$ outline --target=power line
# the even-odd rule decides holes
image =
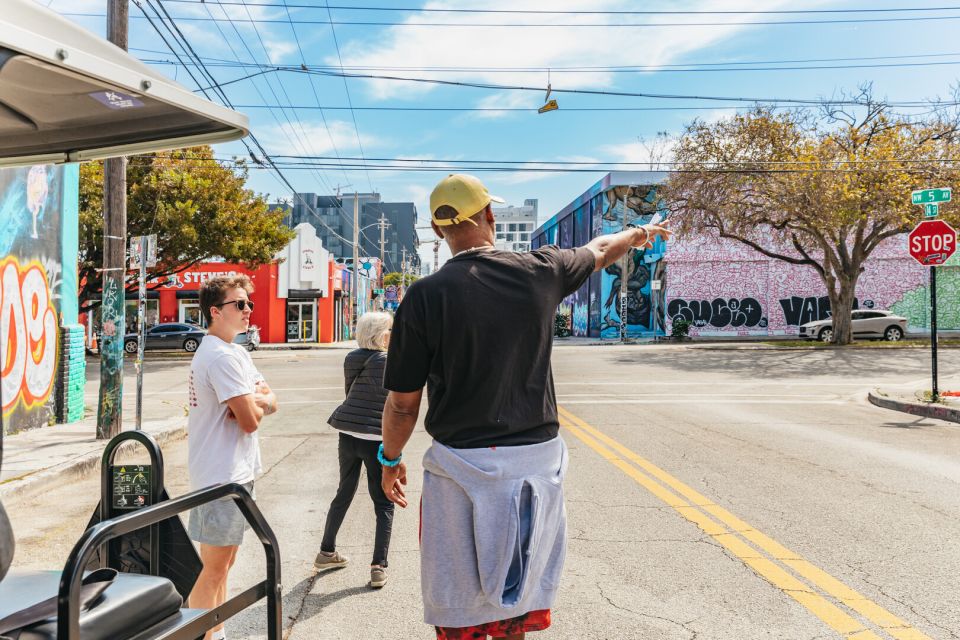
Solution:
[[[352,166],[361,166],[365,164],[373,168],[402,171],[413,170],[461,170],[467,166],[475,169],[490,168],[502,171],[580,170],[584,167],[590,171],[620,171],[641,169],[655,171],[670,171],[682,167],[687,167],[696,163],[680,161],[614,161],[594,160],[570,161],[536,160],[433,159],[383,158],[339,158],[335,163],[332,156],[299,156],[275,155],[274,159],[277,165],[292,168],[308,168],[313,165],[326,166],[336,166],[342,163]],[[960,165],[960,158],[902,159],[855,160],[829,159],[822,160],[742,161],[717,162],[712,160],[697,164],[704,170],[720,168],[738,167],[742,170],[752,170],[757,167],[814,167],[818,170],[826,170],[838,166],[926,165]],[[233,158],[168,158],[172,161],[187,164],[233,163],[237,166],[247,166],[244,161]],[[131,162],[149,162],[150,158],[143,156],[131,156]],[[384,163],[407,163],[403,164],[388,164]],[[413,166],[409,165],[432,165],[428,166]]]
[[[194,55],[199,67],[214,84],[212,88],[221,98],[224,104],[233,108],[226,94],[203,64],[190,44],[161,4],[160,7],[171,23],[168,27],[156,8],[152,5],[151,0],[144,0],[168,30],[175,41],[183,47],[185,52],[189,51]],[[248,136],[273,171],[273,174],[294,194],[298,193],[280,169],[276,165],[254,134],[250,132]],[[139,0],[133,0],[143,13],[149,23],[160,36],[166,45],[170,47],[169,43],[157,26],[145,11]],[[315,209],[303,202],[305,206],[318,216],[318,222],[334,236],[349,244],[350,242],[321,220]],[[250,155],[256,164],[261,164],[248,143],[242,140]],[[209,100],[209,95],[205,89],[200,89]],[[179,58],[175,50],[171,46],[171,52]]]
[[[335,20],[331,18],[327,20],[297,19],[294,24],[312,25],[407,27],[463,27],[470,28],[485,27],[508,28],[619,28],[698,27],[765,26],[808,25],[892,23],[955,20],[960,19],[960,15],[948,15],[946,16],[923,16],[880,18],[863,18],[808,20],[769,20],[706,22],[599,22],[527,23],[435,22]],[[288,20],[269,18],[249,18],[238,22],[251,22],[259,24],[287,24]],[[177,16],[177,20],[196,22],[206,22],[219,19],[190,16]],[[60,14],[73,17],[105,17],[105,14],[72,12]]]
[[[650,170],[656,173],[702,174],[707,173],[742,174],[806,174],[829,173],[854,174],[889,173],[898,172],[913,175],[928,175],[929,169],[924,167],[912,168],[866,168],[846,169],[828,166],[811,168],[770,168],[760,165],[756,167],[725,167],[679,168],[675,165]],[[367,170],[400,173],[448,173],[452,171],[468,171],[475,172],[553,174],[604,173],[623,170],[609,167],[532,167],[459,166],[406,167],[367,165]],[[315,165],[277,163],[271,166],[249,167],[265,170],[271,170],[281,177],[280,167],[289,171],[303,170],[312,171]],[[348,245],[352,245],[352,241],[344,238],[320,220],[319,223]],[[316,214],[316,210],[303,202],[305,206]],[[333,164],[321,166],[338,166]]]
[[[288,114],[285,106],[281,104],[279,108],[282,115],[290,127],[293,137],[286,130],[273,111],[271,113],[285,136],[292,146],[297,147],[306,152],[305,140],[308,136],[302,122],[298,119],[293,118]],[[225,9],[221,6],[221,10],[253,61],[256,65],[256,57],[237,27]],[[314,169],[314,175],[321,184],[326,183],[328,190],[333,191],[332,185],[325,180],[318,167]],[[254,25],[253,27],[261,46],[269,61],[269,54],[258,28]],[[342,206],[337,201],[337,208],[339,213],[346,221],[352,225],[352,217],[347,215]],[[239,62],[239,57],[230,42],[217,24],[218,29],[235,57]],[[277,102],[281,102],[271,83],[266,79],[267,86]],[[289,103],[290,97],[282,80],[278,79],[281,90]],[[304,139],[299,138],[296,134],[295,120]],[[254,85],[261,100],[266,101],[259,89]],[[208,5],[207,7],[208,14],[213,17]],[[328,135],[332,138],[332,133],[328,130]],[[247,9],[247,16],[251,15]],[[370,238],[363,234],[367,238],[368,242]],[[296,196],[296,190],[293,195]]]
[[[346,77],[342,75],[344,87],[353,122],[359,148],[362,157],[364,155],[360,133],[355,111],[353,109],[352,101]],[[335,46],[341,70],[343,70],[343,62],[334,24],[328,5],[327,12],[330,17],[330,24],[331,32]],[[365,173],[372,192],[375,191],[372,185],[369,173]]]
[[[799,59],[696,62],[649,65],[601,65],[555,66],[551,65],[535,66],[499,67],[485,66],[481,67],[459,66],[387,66],[365,65],[344,65],[343,70],[410,71],[430,71],[435,72],[448,71],[483,72],[541,72],[549,70],[553,72],[576,71],[610,71],[623,70],[630,71],[680,68],[761,65],[807,64],[835,62],[855,62],[889,60],[906,60],[922,58],[960,57],[960,52],[942,52],[940,53],[822,58],[805,58]],[[227,66],[248,67],[257,65],[219,58],[204,57],[204,61],[212,66]],[[323,64],[308,64],[302,59],[300,63],[314,69],[339,69]],[[129,50],[155,54],[165,54],[166,52],[149,49],[131,47]],[[146,58],[144,62],[157,63],[165,62],[172,64],[172,61],[152,60]],[[283,67],[292,65],[277,64],[276,67]]]
[[[811,9],[755,10],[588,10],[506,9],[436,8],[365,6],[297,4],[283,4],[292,8],[321,9],[325,8],[350,11],[437,13],[500,14],[565,15],[737,15],[814,14],[887,13],[900,12],[932,12],[960,10],[960,6],[884,8]],[[221,4],[246,4],[250,6],[279,7],[280,5],[264,2],[242,2],[223,0]],[[166,0],[186,4],[202,3],[206,0]]]
[[[748,67],[743,66],[687,68],[663,67],[657,65],[629,67],[583,67],[579,68],[527,67],[508,67],[494,68],[472,67],[409,67],[357,66],[332,67],[324,65],[312,65],[302,64],[296,67],[289,65],[262,65],[219,63],[214,63],[210,66],[236,68],[256,68],[278,70],[313,70],[322,71],[339,69],[343,71],[411,71],[437,73],[472,73],[495,74],[540,73],[549,71],[554,74],[585,74],[608,73],[612,74],[669,73],[701,73],[818,70],[871,69],[927,67],[959,65],[960,60],[942,61],[846,64],[834,64]],[[171,61],[145,59],[144,62],[152,64],[177,64]]]
[[[850,99],[768,98],[760,98],[736,96],[707,96],[598,90],[553,88],[552,93],[614,96],[619,97],[638,97],[642,98],[737,102],[758,104],[805,105],[817,106],[827,104],[842,106],[863,106],[865,102]],[[271,72],[307,73],[335,77],[342,77],[419,83],[487,89],[544,92],[544,87],[499,84],[397,76],[386,75],[307,70],[288,68],[274,68],[222,83],[220,87],[231,84],[256,76]],[[931,102],[912,101],[914,102],[890,102],[886,105],[893,107],[925,107],[932,106]],[[943,102],[939,106],[958,106],[960,102]]]
[[[322,106],[316,84],[313,76],[308,76],[309,82],[315,101],[317,108],[319,109],[322,121],[335,154],[339,156],[339,151],[328,123]],[[306,67],[306,59],[296,27],[292,20],[292,16],[286,0],[283,0],[286,14],[290,21],[290,25],[297,47],[301,60],[301,65]],[[349,178],[345,170],[343,174],[346,181],[349,182]]]
[[[503,164],[574,165],[618,165],[653,166],[674,165],[673,161],[642,161],[636,162],[618,161],[582,160],[502,160],[474,159],[432,159],[410,158],[362,158],[338,157],[337,160],[378,162],[394,162],[436,164],[440,163],[447,164],[465,163],[480,164]],[[903,159],[896,158],[884,160],[820,160],[804,161],[796,160],[774,161],[745,161],[725,163],[751,165],[757,164],[770,165],[791,165],[818,164],[826,162],[841,164],[909,163],[960,163],[960,158],[913,159],[915,158]],[[333,160],[331,156],[310,156],[276,155],[273,158],[299,160]]]

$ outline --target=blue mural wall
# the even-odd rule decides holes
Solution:
[[[38,165],[29,168],[0,170],[0,366],[0,385],[5,429],[8,433],[55,422],[63,407],[56,406],[64,394],[58,391],[65,371],[60,332],[64,326],[75,326],[77,322],[77,243],[79,171],[77,165],[57,166]]]
[[[667,212],[657,196],[656,185],[662,178],[662,174],[641,172],[619,172],[609,174],[534,232],[532,249],[552,243],[564,248],[584,245],[596,236],[621,231],[625,224],[642,224],[666,218]],[[666,271],[664,259],[666,244],[658,240],[652,248],[630,251],[627,263],[627,337],[640,337],[664,334],[665,287]],[[565,299],[558,310],[568,321],[568,328],[572,336],[620,339],[620,314],[621,266],[619,262],[593,274],[577,292]],[[652,280],[661,281],[660,290],[653,290]]]

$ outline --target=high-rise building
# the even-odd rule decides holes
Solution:
[[[361,228],[369,226],[361,240],[361,254],[380,257],[380,231],[377,225],[382,215],[388,225],[384,232],[384,252],[383,256],[385,272],[400,272],[405,258],[407,272],[419,273],[420,259],[417,250],[419,243],[416,228],[417,211],[414,203],[387,203],[378,202],[365,204],[360,214]]]
[[[496,237],[495,244],[498,249],[519,252],[529,251],[531,244],[531,236],[537,224],[538,199],[526,199],[521,207],[512,206],[502,207],[493,209],[496,220]]]
[[[415,229],[417,213],[414,203],[382,203],[380,193],[352,193],[335,196],[325,196],[312,193],[295,193],[292,205],[271,205],[271,208],[283,207],[289,212],[285,218],[285,224],[292,228],[305,222],[313,226],[321,240],[324,248],[336,258],[352,260],[354,199],[358,200],[359,242],[359,256],[380,257],[380,231],[378,223],[382,214],[388,224],[384,233],[384,260],[386,272],[400,271],[403,255],[407,256],[407,270],[419,269],[418,242]]]

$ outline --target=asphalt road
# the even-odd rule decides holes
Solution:
[[[905,640],[960,637],[960,554],[954,549],[960,534],[960,425],[918,418],[873,407],[864,401],[868,387],[922,380],[929,372],[926,353],[915,350],[758,351],[661,346],[562,347],[554,351],[554,373],[571,463],[566,486],[570,541],[563,585],[550,630],[530,637],[610,639],[893,638]],[[257,485],[258,502],[279,537],[283,560],[286,638],[432,638],[432,632],[421,621],[416,507],[396,514],[388,585],[378,592],[366,588],[375,517],[363,485],[341,532],[339,549],[353,559],[349,567],[317,575],[311,568],[337,479],[336,436],[324,420],[342,398],[341,351],[255,353],[257,364],[278,392],[282,408],[261,427],[266,472]],[[18,535],[17,566],[59,568],[97,502],[97,479],[93,478],[9,505]],[[158,417],[183,408],[187,360],[147,363],[145,415]],[[235,570],[234,591],[250,584],[263,574],[262,550],[249,536]],[[166,447],[167,487],[175,495],[186,490],[184,441]],[[228,638],[264,638],[262,606],[230,620]],[[419,496],[418,458],[430,441],[420,427],[405,455],[413,470],[408,494],[414,506]],[[960,372],[960,350],[944,350],[939,364],[944,375]]]

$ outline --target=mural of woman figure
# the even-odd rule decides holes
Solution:
[[[46,167],[41,165],[31,167],[28,173],[26,190],[27,200],[27,206],[33,217],[33,224],[31,237],[35,239],[38,238],[38,230],[37,226],[38,220],[42,215],[44,204],[48,195],[48,184]]]

